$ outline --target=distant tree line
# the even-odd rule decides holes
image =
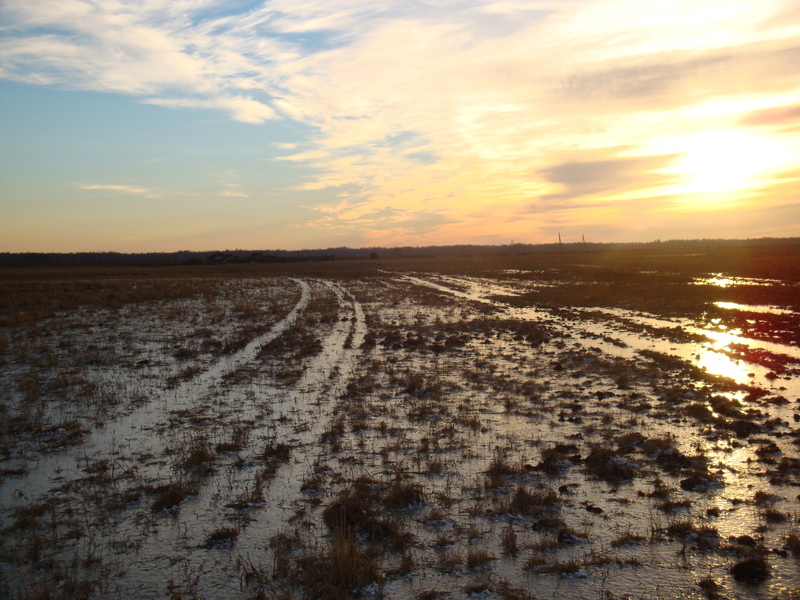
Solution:
[[[473,256],[543,254],[555,252],[616,250],[649,248],[685,250],[689,249],[752,246],[781,244],[793,253],[800,252],[800,238],[758,238],[742,240],[709,239],[656,241],[640,243],[588,243],[582,242],[541,244],[469,245],[382,247],[357,248],[343,247],[323,249],[285,250],[260,250],[190,251],[135,253],[103,252],[61,253],[0,253],[0,265],[205,265],[264,263],[280,263],[345,259],[369,259],[410,258],[444,256]]]

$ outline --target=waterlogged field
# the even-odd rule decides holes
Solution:
[[[155,270],[9,271],[0,275],[0,528],[0,596],[12,598],[647,598],[800,598],[800,254],[782,256],[624,255],[581,254],[416,261],[386,260],[321,265],[184,268]]]

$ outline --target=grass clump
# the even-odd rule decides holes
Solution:
[[[352,591],[362,589],[372,584],[382,582],[377,563],[359,546],[353,531],[346,528],[337,528],[334,533],[328,557],[329,570],[325,570],[330,579],[321,597],[336,600],[340,598],[349,598]]]
[[[235,528],[224,527],[216,530],[209,535],[203,545],[204,548],[225,549],[232,548],[234,545],[238,536],[238,532]]]
[[[238,452],[244,449],[247,442],[248,435],[246,429],[238,425],[233,428],[231,433],[231,437],[229,441],[221,441],[216,444],[215,449],[216,453]]]
[[[632,480],[638,471],[638,465],[630,459],[620,455],[612,448],[601,445],[594,445],[591,449],[589,454],[584,461],[586,471],[591,475],[601,480],[614,484]]]
[[[467,556],[466,563],[467,569],[474,571],[486,570],[495,557],[485,550],[479,549],[470,549]]]
[[[617,536],[611,543],[611,547],[617,548],[621,547],[639,545],[643,544],[647,542],[647,538],[643,536],[634,533],[630,531],[626,531]]]
[[[558,493],[551,489],[545,490],[531,490],[520,484],[511,496],[508,503],[507,512],[524,516],[540,516],[547,512],[551,511],[559,506],[559,498]]]
[[[192,439],[187,449],[183,464],[186,469],[211,471],[211,463],[215,460],[215,456],[211,449],[209,442],[204,436],[197,436]]]
[[[518,554],[519,550],[517,535],[512,524],[510,523],[503,529],[502,542],[503,553],[506,555],[515,556]]]
[[[417,484],[409,483],[395,480],[390,486],[388,491],[385,496],[383,503],[385,507],[390,510],[409,510],[420,507],[425,501],[425,496],[421,487]]]
[[[771,575],[771,569],[766,560],[762,557],[755,557],[743,560],[736,563],[731,567],[730,572],[737,581],[751,585],[759,585]]]
[[[196,484],[190,482],[178,481],[162,487],[156,490],[157,495],[151,507],[152,511],[158,513],[158,512],[167,511],[177,508],[188,496],[192,496],[198,494],[198,489]]]
[[[800,536],[796,532],[792,532],[784,537],[784,544],[786,549],[796,556],[800,556]]]
[[[524,473],[524,469],[522,465],[514,465],[508,461],[506,453],[498,448],[495,452],[492,460],[486,473],[490,478],[515,478],[520,476]]]
[[[379,593],[383,580],[376,561],[359,545],[355,532],[347,527],[338,527],[334,530],[329,547],[324,554],[307,554],[299,558],[297,562],[299,582],[305,591],[305,596],[322,600],[348,600],[356,596]]]
[[[720,593],[721,587],[710,575],[698,582],[698,586],[706,597],[710,600],[716,600],[722,597]]]
[[[370,523],[376,518],[377,512],[374,499],[368,494],[360,493],[357,489],[342,494],[323,511],[323,519],[327,526],[332,530],[344,528],[359,532],[369,527]]]
[[[413,542],[413,536],[407,532],[399,519],[394,515],[386,515],[383,510],[388,504],[395,510],[415,508],[422,495],[421,489],[414,485],[394,484],[386,493],[384,487],[370,479],[366,478],[355,482],[352,488],[343,492],[325,508],[322,514],[323,520],[332,532],[344,528],[373,543],[381,544],[385,549],[393,551],[404,551]]]

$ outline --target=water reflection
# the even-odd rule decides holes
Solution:
[[[747,383],[750,378],[750,369],[738,361],[732,359],[723,352],[732,344],[741,343],[746,340],[734,334],[741,333],[737,329],[730,332],[702,330],[702,333],[712,341],[710,343],[694,347],[693,355],[697,365],[711,374],[729,378],[738,383]]]
[[[744,311],[758,313],[782,315],[783,314],[796,314],[794,311],[773,306],[763,305],[745,305],[732,302],[723,302],[715,302],[714,305],[722,309]]]
[[[726,444],[703,444],[702,451],[708,458],[710,463],[719,467],[724,478],[725,488],[729,496],[747,496],[752,493],[748,487],[752,482],[747,478],[742,476],[748,473],[753,457],[753,448],[746,444],[736,447]],[[739,512],[737,516],[737,529],[743,532],[753,527],[755,523],[745,521],[746,514]],[[726,533],[730,534],[739,532],[731,531]]]
[[[724,331],[719,331],[703,330],[702,333],[711,340],[715,349],[719,349],[724,348],[733,343],[741,343],[745,342],[744,338],[739,337],[735,335],[735,331],[728,332]]]
[[[738,383],[747,383],[750,378],[749,375],[750,370],[724,354],[705,348],[698,353],[700,357],[696,360],[696,364],[710,374],[722,376],[733,380]]]
[[[769,285],[777,282],[776,280],[734,277],[730,277],[719,274],[714,274],[707,278],[699,278],[692,281],[696,285],[708,285],[726,288],[733,285],[737,285],[741,286],[746,285],[750,286]]]
[[[714,343],[714,349],[721,349],[731,345],[740,345],[755,349],[764,350],[777,355],[784,355],[800,359],[800,348],[783,344],[750,338],[741,336],[741,331],[737,329],[728,332],[703,329],[691,327],[686,327],[687,331],[701,334],[711,339]]]
[[[700,280],[696,283],[715,286],[719,287],[727,287],[734,284],[736,282],[730,278],[717,277],[714,277],[703,280]]]

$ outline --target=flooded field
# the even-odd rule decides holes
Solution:
[[[487,257],[424,261],[378,260],[317,267],[261,266],[235,271],[215,267],[90,273],[11,271],[0,277],[0,417],[0,596],[12,598],[468,598],[695,598],[800,599],[800,256],[717,262],[705,256],[609,257],[577,254],[567,257]]]

